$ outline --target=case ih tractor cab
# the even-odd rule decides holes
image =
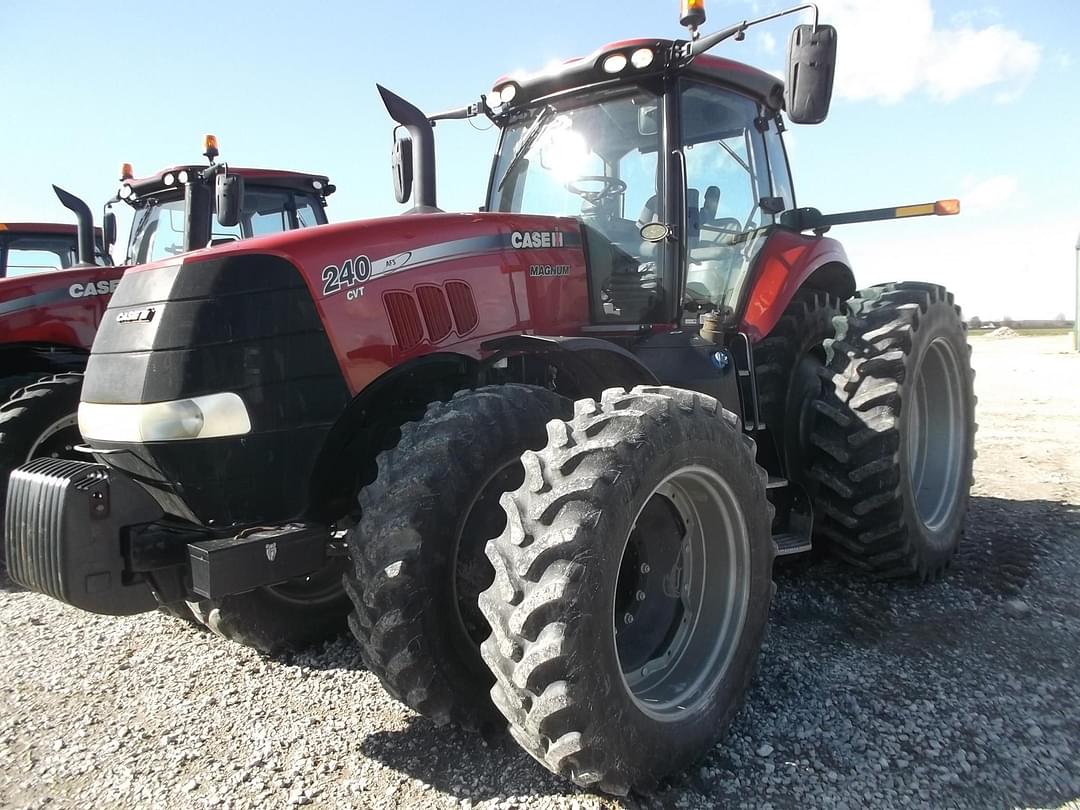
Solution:
[[[68,398],[63,414],[47,404],[31,421],[2,407],[14,393],[46,377],[82,369],[109,294],[118,282],[123,270],[112,266],[101,229],[94,229],[90,210],[83,201],[54,185],[59,201],[75,213],[79,225],[49,224],[0,224],[0,509],[9,471],[34,456],[70,453],[78,438],[76,423],[78,388]],[[67,385],[55,377],[36,387],[30,397],[56,400],[52,388]],[[15,433],[7,428],[10,423],[18,428]]]
[[[84,297],[96,298],[99,287],[108,292],[123,271],[113,267],[104,244],[102,230],[94,228],[89,210],[79,198],[53,186],[60,200],[76,214],[79,225],[55,223],[0,223],[0,378],[0,402],[5,401],[15,390],[47,373],[66,360],[64,348],[54,345],[24,346],[7,338],[8,324],[17,321],[26,324],[26,317],[15,314],[50,305],[53,312],[82,314],[85,309]],[[80,344],[83,355],[89,351],[93,331],[77,337],[82,320],[62,317],[50,319],[68,322],[66,326],[52,322],[34,324],[40,332],[67,332],[62,341]],[[100,311],[92,319],[96,322],[100,317]]]
[[[128,271],[114,295],[88,364],[78,421],[97,463],[38,459],[12,473],[6,520],[10,569],[17,581],[84,609],[123,615],[186,602],[217,632],[268,649],[304,641],[349,616],[366,663],[393,695],[437,723],[505,724],[522,747],[553,772],[605,791],[645,790],[709,749],[747,693],[766,628],[774,555],[808,549],[812,539],[872,574],[931,579],[946,568],[961,536],[971,475],[974,397],[963,323],[949,293],[933,284],[904,282],[857,291],[843,248],[823,233],[835,223],[955,211],[953,203],[828,216],[796,205],[782,142],[782,109],[796,124],[822,121],[830,99],[836,32],[816,22],[793,31],[787,87],[767,73],[705,53],[753,22],[682,42],[651,38],[618,42],[551,72],[500,79],[493,99],[430,118],[384,89],[388,111],[410,134],[396,141],[394,167],[400,200],[417,193],[412,215],[332,225],[173,257]],[[436,208],[432,120],[489,116],[502,129],[484,212],[452,215]],[[696,29],[705,13],[694,1],[684,19]]]
[[[239,168],[213,163],[218,154],[216,138],[207,135],[205,147],[210,166],[177,166],[146,178],[133,179],[130,164],[123,164],[120,191],[107,205],[103,230],[94,231],[90,209],[78,198],[54,186],[60,201],[77,215],[79,226],[0,226],[0,256],[7,273],[0,283],[0,513],[10,470],[37,456],[87,458],[74,451],[80,440],[76,417],[84,371],[93,339],[109,299],[125,269],[111,266],[107,251],[116,242],[116,218],[108,207],[122,200],[134,210],[125,264],[140,264],[239,239],[326,223],[325,199],[334,189],[325,176],[283,171]],[[60,272],[43,272],[58,264],[65,269]],[[142,316],[153,319],[152,306]]]
[[[78,256],[79,243],[77,226],[59,223],[0,223],[0,279],[70,269],[80,264]],[[112,263],[104,249],[101,230],[93,229],[91,252],[94,264],[108,265]]]

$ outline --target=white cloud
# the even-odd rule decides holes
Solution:
[[[767,54],[774,54],[776,51],[777,44],[775,36],[767,31],[765,31],[760,34],[760,46],[762,51]]]
[[[853,100],[872,100],[893,104],[918,91],[947,103],[966,94],[989,87],[996,90],[995,100],[1004,103],[1021,94],[1041,62],[1041,48],[1017,32],[1000,24],[976,27],[971,16],[959,18],[959,24],[937,26],[929,0],[906,0],[902,3],[885,3],[878,0],[821,0],[822,19],[837,26],[839,43],[836,83],[837,96]]]
[[[1016,177],[1011,175],[998,175],[976,182],[969,180],[965,183],[965,189],[960,197],[963,215],[978,215],[997,210],[1016,207],[1020,200],[1019,183]]]
[[[1015,216],[969,219],[965,203],[960,216],[837,227],[828,234],[843,242],[860,286],[898,279],[913,278],[943,284],[953,292],[965,315],[978,315],[984,319],[999,319],[1008,313],[1018,318],[1052,318],[1062,310],[1072,317],[1074,299],[1076,224],[1074,219],[1018,220]]]

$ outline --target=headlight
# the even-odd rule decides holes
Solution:
[[[641,48],[634,51],[630,58],[631,64],[638,69],[643,69],[652,64],[654,58],[654,54],[652,50],[648,48]]]
[[[511,82],[498,89],[498,99],[501,104],[507,104],[513,101],[517,93],[517,86]]]
[[[616,53],[607,57],[603,60],[602,67],[603,71],[609,74],[615,74],[623,70],[627,64],[627,59],[624,53]]]
[[[236,393],[221,393],[168,402],[135,404],[80,403],[78,417],[81,434],[88,440],[133,443],[153,442],[242,435],[251,432],[250,418],[242,399]]]

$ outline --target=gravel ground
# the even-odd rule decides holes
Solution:
[[[437,729],[386,697],[345,638],[298,656],[269,660],[160,615],[115,619],[86,615],[41,596],[0,587],[0,806],[7,807],[426,807],[943,807],[1080,807],[1080,457],[1080,356],[1067,354],[1068,338],[975,339],[980,424],[977,480],[963,553],[947,580],[927,588],[865,582],[825,560],[804,561],[779,570],[770,634],[759,679],[726,741],[652,797],[616,801],[584,793],[552,777],[504,739],[483,740],[452,729]]]

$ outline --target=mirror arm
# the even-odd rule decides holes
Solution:
[[[432,115],[428,119],[433,127],[438,120],[455,120],[466,119],[476,117],[482,114],[488,117],[489,119],[494,120],[493,112],[486,102],[486,96],[482,94],[479,101],[462,107],[445,111]]]
[[[816,3],[808,3],[786,9],[752,20],[745,20],[730,27],[690,42],[684,43],[682,56],[684,60],[684,66],[690,62],[694,57],[711,49],[721,42],[733,37],[739,40],[743,39],[746,29],[752,26],[808,9],[812,9],[814,13],[814,29],[817,29],[819,13]]]

